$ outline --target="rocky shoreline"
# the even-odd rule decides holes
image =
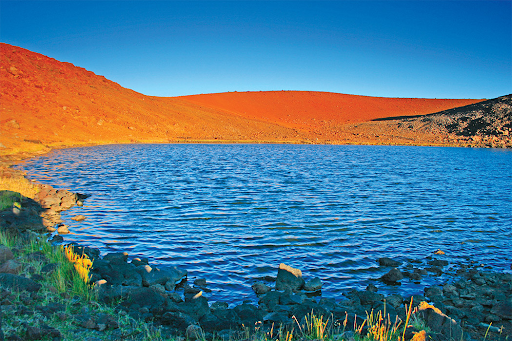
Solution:
[[[258,298],[258,304],[248,301],[234,307],[222,302],[208,303],[208,284],[206,279],[196,279],[190,284],[187,279],[187,271],[178,267],[162,267],[152,264],[146,258],[131,258],[128,253],[112,253],[101,256],[100,250],[84,246],[76,249],[88,255],[93,261],[91,282],[95,283],[100,302],[110,304],[117,303],[116,310],[124,315],[161,327],[165,335],[185,335],[192,340],[200,334],[209,339],[215,336],[227,339],[247,328],[265,330],[277,325],[292,328],[310,313],[327,318],[335,325],[345,325],[345,332],[339,339],[351,339],[355,325],[361,325],[368,312],[376,314],[380,311],[394,321],[397,317],[405,322],[406,308],[411,301],[411,297],[404,297],[398,294],[387,295],[382,293],[376,285],[371,284],[363,291],[352,290],[344,293],[343,297],[321,297],[322,281],[318,278],[304,279],[301,271],[283,264],[279,265],[274,284],[255,281],[252,287]],[[428,328],[426,339],[440,340],[483,339],[487,332],[486,339],[506,340],[512,333],[512,274],[483,271],[478,264],[450,264],[453,270],[445,270],[450,262],[438,252],[421,260],[411,260],[405,263],[393,259],[383,258],[376,260],[380,266],[389,270],[378,283],[399,285],[404,278],[414,280],[449,272],[451,280],[441,286],[426,287],[416,295],[412,296],[412,305],[417,308],[414,314],[420,317]],[[21,235],[59,231],[50,240],[54,243],[64,243],[66,227],[59,213],[76,205],[82,205],[87,196],[63,190],[56,190],[47,185],[40,185],[40,191],[34,200],[24,198],[21,211],[17,215],[11,210],[0,212],[0,226],[6,233]],[[102,315],[92,315],[85,311],[72,317],[78,327],[99,331],[115,329],[116,324]],[[9,290],[9,284],[16,272],[13,268],[13,257],[0,255],[0,285]],[[9,304],[8,294],[1,297],[0,306],[4,312],[20,312]],[[37,278],[46,274],[40,273],[28,278],[17,278],[18,283],[30,281],[37,287]],[[24,176],[19,172],[6,167],[0,176]],[[408,340],[418,331],[408,327]],[[20,289],[29,293],[34,289]]]

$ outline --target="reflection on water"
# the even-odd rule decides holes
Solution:
[[[437,249],[445,250],[447,260],[471,259],[501,270],[509,269],[512,252],[512,195],[512,150],[414,147],[367,146],[237,145],[114,145],[62,150],[25,162],[22,166],[36,180],[92,195],[83,206],[64,213],[64,219],[81,213],[88,218],[79,223],[69,220],[71,234],[64,238],[100,248],[103,253],[128,250],[131,256],[146,256],[158,263],[179,265],[189,271],[189,278],[204,277],[210,282],[211,298],[229,301],[255,298],[250,287],[256,277],[275,276],[280,262],[302,269],[305,277],[319,276],[324,282],[323,294],[335,297],[348,288],[362,288],[384,273],[375,260],[380,257],[423,259]],[[401,289],[415,293],[419,285],[405,281]],[[377,284],[390,292],[397,289]]]

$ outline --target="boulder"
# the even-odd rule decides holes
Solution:
[[[303,278],[302,279],[302,274],[301,270],[293,268],[282,263],[279,266],[278,274],[276,281],[276,290],[288,290],[297,291],[303,288],[305,282]]]
[[[396,268],[394,268],[380,278],[383,282],[392,284],[396,284],[399,281],[404,278],[403,274]]]
[[[421,302],[418,307],[417,315],[425,321],[426,325],[435,333],[440,333],[447,339],[462,340],[466,340],[468,336],[466,333],[464,333],[460,325],[456,321],[444,314],[437,308],[425,302]]]

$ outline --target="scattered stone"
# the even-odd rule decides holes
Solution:
[[[57,231],[60,234],[69,234],[70,232],[67,225],[63,224],[62,224],[58,226]]]
[[[86,219],[86,217],[82,215],[78,215],[71,218],[71,219],[78,222],[82,221]]]

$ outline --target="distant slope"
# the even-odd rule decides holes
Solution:
[[[300,129],[306,129],[327,123],[340,124],[362,122],[384,117],[404,115],[421,115],[477,102],[476,100],[443,99],[391,98],[373,97],[322,92],[302,91],[272,91],[270,92],[237,92],[188,96],[182,98],[187,101],[228,111],[245,118],[262,120]]]
[[[115,143],[148,142],[273,142],[296,143],[374,143],[371,139],[348,131],[346,125],[389,116],[414,115],[429,113],[478,102],[478,100],[392,99],[319,92],[286,91],[229,93],[162,98],[142,95],[84,69],[11,45],[0,43],[0,155],[10,155],[22,152],[34,153],[45,152],[50,148],[70,146]]]

